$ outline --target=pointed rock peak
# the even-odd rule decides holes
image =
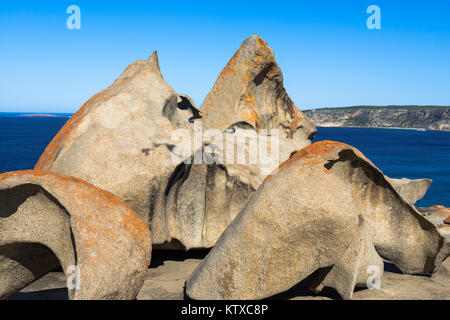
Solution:
[[[255,34],[246,39],[222,71],[213,88],[205,99],[200,109],[203,117],[203,127],[224,130],[238,123],[246,122],[256,129],[280,129],[284,130],[283,134],[291,140],[294,136],[309,143],[310,137],[314,136],[315,128],[306,116],[297,108],[288,95],[283,84],[283,76],[281,70],[275,60],[273,52],[267,43],[260,37]]]
[[[248,37],[242,44],[238,52],[240,51],[245,54],[249,54],[248,53],[265,58],[266,61],[274,61],[274,55],[272,50],[268,44],[260,37],[257,35],[253,35],[249,37]]]
[[[147,60],[138,60],[129,65],[123,72],[115,81],[114,84],[117,84],[122,81],[132,77],[138,73],[144,70],[149,70],[158,74],[162,76],[159,66],[157,51],[154,51]]]
[[[150,67],[155,71],[159,73],[161,73],[159,65],[158,55],[156,49],[150,56],[147,60],[147,63],[148,61]]]
[[[260,37],[256,35],[252,35],[243,42],[238,50],[230,60],[221,73],[217,81],[228,78],[231,75],[235,75],[242,78],[248,73],[258,73],[268,64],[275,63],[273,51],[265,41]],[[248,78],[244,79],[248,81],[252,79]]]

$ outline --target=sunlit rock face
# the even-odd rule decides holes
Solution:
[[[118,197],[79,179],[39,170],[28,171],[8,172],[0,176],[0,298],[6,298],[61,265],[71,286],[68,291],[70,299],[135,299],[145,280],[151,255],[151,235],[149,229],[133,210]]]
[[[195,120],[195,126],[203,137],[200,149],[196,150],[195,156],[189,159],[189,164],[180,164],[169,189],[169,196],[166,205],[172,235],[187,247],[212,247],[220,235],[245,205],[250,197],[267,175],[274,170],[294,152],[309,144],[317,131],[305,115],[296,107],[288,95],[283,85],[283,75],[274,57],[272,50],[264,40],[255,35],[247,38],[222,71],[200,108],[201,118]],[[195,161],[199,154],[201,161]]]
[[[294,152],[309,144],[316,131],[310,121],[293,103],[284,89],[282,73],[269,46],[259,36],[252,36],[245,41],[223,70],[199,111],[187,95],[179,95],[163,80],[155,52],[148,60],[137,61],[128,67],[112,85],[89,100],[65,125],[46,149],[35,168],[78,177],[119,196],[147,223],[152,231],[153,245],[168,248],[200,248],[213,246],[217,239],[242,208],[267,175]],[[174,138],[183,130],[190,136],[180,144]],[[200,143],[194,143],[196,127],[200,133]],[[260,147],[260,141],[265,141],[264,147]],[[219,154],[224,161],[217,161]],[[200,161],[194,159],[200,154]]]
[[[112,85],[92,98],[72,117],[55,137],[40,158],[35,168],[78,177],[119,196],[154,230],[153,236],[157,244],[172,239],[166,228],[165,217],[165,193],[168,181],[178,163],[173,159],[171,137],[176,130],[182,128],[190,130],[190,120],[198,115],[197,109],[192,105],[189,96],[179,95],[164,81],[160,71],[156,52],[147,60],[140,60],[130,65]]]
[[[265,41],[258,36],[254,35],[246,39],[222,71],[213,88],[205,99],[200,109],[204,129],[217,129],[222,131],[235,127],[242,127],[249,130],[276,129],[280,130],[281,162],[287,159],[293,151],[297,151],[310,143],[316,132],[315,127],[305,114],[298,109],[288,95],[283,85],[283,76],[280,68],[275,60],[273,51]]]
[[[424,197],[432,182],[432,180],[428,179],[413,179],[415,180],[404,178],[400,179],[390,178],[386,177],[400,195],[413,206],[416,202]]]
[[[450,253],[450,243],[439,233],[434,225],[428,221],[396,191],[380,170],[355,148],[339,142],[321,141],[305,147],[281,165],[277,173],[266,178],[244,208],[220,237],[214,247],[186,282],[186,294],[193,299],[257,299],[266,298],[289,289],[306,277],[311,276],[311,288],[315,289],[324,285],[334,287],[343,298],[351,299],[355,286],[366,286],[370,274],[367,268],[377,268],[381,274],[383,269],[382,258],[397,265],[404,273],[433,273]]]

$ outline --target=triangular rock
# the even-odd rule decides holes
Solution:
[[[267,175],[294,152],[309,144],[315,135],[316,129],[303,113],[296,107],[284,89],[282,73],[274,58],[273,52],[266,42],[256,35],[245,40],[220,74],[214,86],[205,99],[200,109],[202,118],[195,120],[195,124],[201,126],[202,134],[217,133],[220,141],[203,139],[202,148],[196,151],[196,155],[203,153],[205,146],[214,146],[214,155],[222,160],[210,163],[204,158],[201,163],[195,163],[195,159],[191,159],[190,164],[180,164],[176,177],[170,187],[167,205],[167,215],[173,237],[181,242],[188,248],[213,246],[220,235],[245,205],[250,197]],[[259,145],[265,138],[271,151],[265,156]],[[241,164],[237,158],[241,156],[247,160]],[[278,145],[273,144],[272,138],[277,140]],[[271,136],[272,128],[277,136]],[[254,156],[256,161],[249,160]]]

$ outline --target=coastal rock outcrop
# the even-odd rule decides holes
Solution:
[[[120,197],[149,225],[152,231],[154,243],[163,243],[170,239],[165,217],[165,194],[168,182],[178,163],[172,152],[173,148],[172,134],[178,129],[192,130],[189,121],[198,116],[198,112],[188,96],[177,94],[164,80],[161,74],[156,51],[146,60],[139,60],[130,65],[111,86],[93,97],[68,121],[47,147],[34,169],[50,171],[79,178]]]
[[[415,179],[415,180],[404,178],[400,179],[390,178],[386,177],[387,179],[395,189],[406,201],[412,205],[414,205],[416,202],[424,197],[432,182],[432,179]]]
[[[236,125],[241,124],[254,130],[279,128],[292,145],[295,150],[305,146],[314,138],[316,131],[315,127],[309,120],[295,105],[288,95],[283,85],[283,76],[281,70],[275,60],[273,52],[266,42],[256,34],[246,39],[222,71],[201,107],[201,112],[204,128],[211,128],[221,130],[229,129]]]
[[[101,190],[82,180],[49,172],[36,170],[4,173],[0,177],[0,298],[6,298],[60,265],[73,287],[69,289],[69,299],[135,299],[145,279],[151,255],[151,235],[149,230],[136,213],[119,198],[111,193]]]
[[[272,50],[266,42],[258,36],[254,35],[246,39],[222,71],[200,108],[201,118],[194,121],[205,132],[202,146],[190,160],[188,164],[182,163],[177,169],[170,184],[166,204],[168,218],[172,237],[180,241],[186,248],[199,247],[212,247],[220,235],[245,205],[250,197],[266,177],[293,153],[310,144],[316,132],[315,128],[305,115],[296,107],[288,95],[283,85],[283,76],[280,68],[276,62]],[[203,154],[203,163],[195,163],[195,155]],[[276,141],[270,140],[272,136]]]
[[[368,266],[381,267],[380,257],[393,263],[405,273],[433,273],[450,253],[449,243],[440,235],[435,226],[428,221],[399,195],[378,168],[356,149],[343,143],[322,141],[303,148],[280,166],[280,170],[275,175],[267,177],[241,212],[224,232],[208,255],[186,282],[186,294],[193,299],[257,299],[269,297],[288,289],[310,275],[313,289],[325,284],[335,287],[343,298],[351,298],[354,286],[368,284]]]
[[[425,218],[436,226],[438,230],[442,235],[450,240],[450,208],[446,208],[445,206],[439,205],[435,205],[427,208],[421,207],[417,208]]]
[[[270,47],[259,36],[252,36],[245,41],[223,70],[199,111],[187,95],[178,95],[164,80],[160,72],[156,52],[146,61],[138,61],[129,66],[112,85],[89,100],[68,122],[48,146],[36,165],[35,169],[46,170],[80,178],[121,197],[151,228],[154,248],[201,248],[213,246],[220,235],[239,212],[266,176],[294,152],[311,143],[316,131],[311,122],[293,103],[283,86],[283,78]],[[258,131],[276,129],[280,136],[276,143],[262,152],[255,151],[261,141],[270,139],[270,133]],[[200,135],[201,142],[184,141],[179,144],[173,138],[180,129],[185,130],[191,138]],[[211,137],[211,133],[222,135],[222,147]],[[237,156],[228,161],[214,161],[220,153],[225,160],[232,154]],[[256,152],[256,162],[245,161]],[[244,161],[239,162],[237,157],[245,154]],[[197,154],[201,155],[199,162],[194,159]]]

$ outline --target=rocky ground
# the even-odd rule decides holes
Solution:
[[[184,282],[200,263],[208,251],[201,251],[184,252],[176,251],[155,251],[151,266],[148,271],[148,277],[136,299],[140,300],[184,300]],[[363,289],[354,293],[353,299],[360,300],[401,300],[406,299],[429,300],[450,300],[450,283],[448,275],[437,276],[403,275],[393,264],[385,263],[385,272],[381,281],[381,290],[374,290]],[[66,280],[62,272],[51,272],[10,298],[12,300],[68,300],[66,285]],[[341,299],[336,291],[330,288],[325,287],[319,295],[313,295],[306,289],[306,281],[303,281],[292,289],[276,296],[271,299],[310,300],[308,299],[320,300]],[[450,261],[446,261],[448,273]]]
[[[381,289],[368,289],[356,290],[352,298],[357,300],[450,300],[450,261],[448,257],[436,274],[432,277],[425,275],[412,275],[402,274],[395,265],[385,262],[384,267],[384,274],[381,281]],[[181,300],[185,299],[184,286],[186,280],[208,253],[210,250],[191,250],[187,252],[179,251],[160,250],[153,252],[151,265],[148,271],[147,279],[137,297],[138,300]],[[10,300],[68,300],[65,275],[60,270],[46,275],[11,297]],[[312,295],[307,288],[307,279],[286,292],[276,295],[270,299],[293,300],[320,300],[341,299],[334,289],[326,287],[317,295]],[[443,206],[436,205],[428,208],[418,208],[421,213],[430,221],[437,226],[439,231],[446,237],[450,238],[450,224],[444,220],[449,220],[450,214],[450,209]]]
[[[427,219],[435,225],[436,225],[441,234],[448,238],[450,237],[450,209],[440,205],[436,205],[431,207],[425,208],[417,208],[424,216]]]

